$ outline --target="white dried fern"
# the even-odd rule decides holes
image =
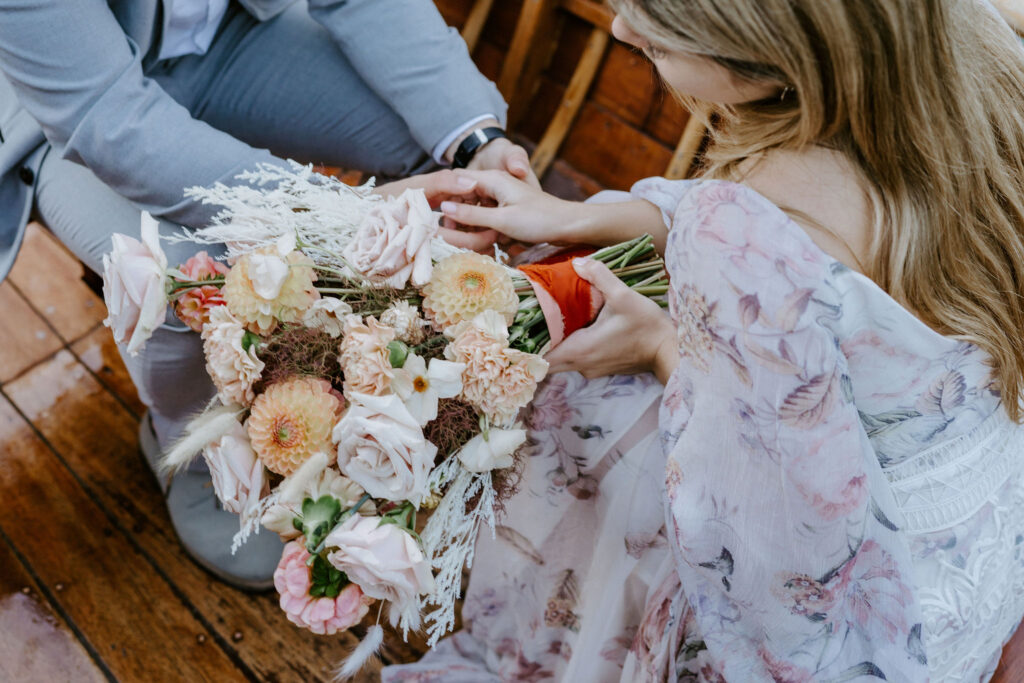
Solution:
[[[432,490],[441,488],[444,483],[451,482],[441,502],[430,518],[421,536],[426,554],[435,570],[435,590],[421,599],[420,609],[424,612],[429,646],[433,645],[454,627],[455,605],[460,593],[463,567],[471,567],[477,535],[483,524],[488,524],[493,536],[495,527],[495,494],[491,473],[472,473],[462,467],[456,454],[452,454],[432,472],[430,482]],[[467,512],[467,503],[479,494],[479,499],[473,509]],[[428,605],[436,607],[427,613]]]

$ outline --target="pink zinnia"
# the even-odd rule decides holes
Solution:
[[[199,251],[178,268],[189,280],[196,281],[214,278],[228,274],[229,269],[223,264],[215,260],[204,251]]]
[[[203,326],[209,322],[211,309],[225,304],[220,288],[213,285],[204,285],[187,291],[179,297],[175,303],[174,310],[178,318],[196,332],[202,332]]]
[[[311,583],[310,568],[305,564],[310,556],[302,544],[292,541],[286,545],[280,562],[274,573],[275,586],[280,595],[280,605],[290,621],[317,634],[333,635],[340,630],[346,630],[359,623],[367,613],[372,600],[366,597],[356,584],[348,584],[336,598],[321,597],[313,598],[310,594]]]
[[[186,291],[175,301],[174,308],[178,318],[196,332],[201,332],[204,324],[209,322],[211,308],[226,303],[218,285],[204,285]],[[228,269],[225,265],[214,260],[204,251],[199,251],[178,268],[188,280],[199,281],[211,279],[228,274]]]

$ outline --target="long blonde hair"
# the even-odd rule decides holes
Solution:
[[[735,178],[740,162],[773,149],[821,145],[842,153],[863,176],[876,216],[866,273],[895,299],[941,333],[971,342],[990,354],[994,379],[1011,420],[1024,421],[1024,51],[1010,30],[982,0],[612,0],[625,22],[660,48],[706,55],[744,79],[778,82],[782,95],[759,102],[717,108],[707,103],[685,102],[701,115],[718,114],[724,123],[716,128],[707,160],[707,176]]]

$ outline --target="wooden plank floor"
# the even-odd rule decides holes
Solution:
[[[249,595],[222,584],[191,562],[176,541],[155,482],[137,452],[137,427],[142,408],[102,319],[106,314],[101,300],[81,281],[82,267],[45,230],[33,225],[11,276],[0,289],[0,474],[0,681],[145,681],[328,681],[333,668],[354,644],[353,636],[319,637],[292,626],[277,607],[275,594]],[[1020,632],[1007,649],[995,682],[1024,682],[1024,632]],[[407,645],[391,635],[383,657],[388,662],[412,660],[422,651],[422,641]],[[367,670],[358,680],[377,681],[379,666]]]

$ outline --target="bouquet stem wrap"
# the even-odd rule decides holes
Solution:
[[[603,295],[577,274],[572,264],[575,258],[586,256],[606,264],[619,279],[636,291],[662,303],[668,284],[663,262],[654,247],[652,238],[647,235],[596,251],[578,248],[565,251],[533,264],[520,265],[517,269],[529,286],[516,287],[520,297],[520,306],[510,332],[510,341],[515,347],[528,352],[549,351],[574,332],[588,325],[595,320],[604,302]]]

